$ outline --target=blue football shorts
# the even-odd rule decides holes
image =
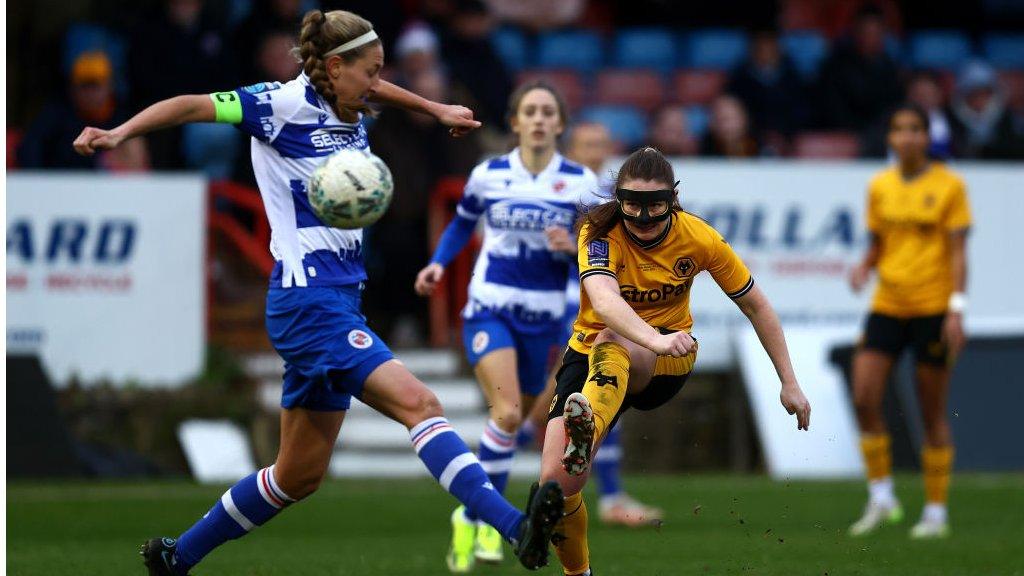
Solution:
[[[516,327],[513,322],[496,316],[473,317],[465,321],[463,327],[464,346],[470,365],[475,366],[481,358],[491,352],[504,348],[514,348],[516,353],[518,378],[521,393],[532,396],[540,394],[544,389],[548,372],[564,344],[561,338],[563,331],[561,323],[555,323],[538,331],[534,328],[526,331]]]
[[[353,396],[360,397],[366,379],[374,369],[395,357],[387,346],[366,324],[366,319],[360,311],[360,285],[354,284],[343,286],[272,288],[268,291],[266,310],[266,328],[271,342],[285,362],[285,368],[281,404],[283,408],[302,408],[321,411],[348,410]]]

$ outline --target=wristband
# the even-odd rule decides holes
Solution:
[[[963,313],[966,308],[967,303],[967,299],[965,294],[961,292],[955,292],[949,297],[948,307],[948,311],[952,313]]]

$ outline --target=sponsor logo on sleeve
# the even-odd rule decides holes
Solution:
[[[609,267],[609,246],[607,240],[592,240],[587,247],[588,259],[588,265],[598,267]]]

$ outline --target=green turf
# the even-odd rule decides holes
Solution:
[[[957,476],[952,493],[953,536],[944,542],[909,542],[906,531],[919,512],[922,496],[917,477],[900,477],[896,483],[908,515],[903,525],[854,541],[843,532],[860,511],[865,493],[861,483],[773,482],[762,477],[697,476],[629,478],[628,486],[635,495],[666,508],[668,520],[660,530],[607,529],[592,522],[591,555],[597,575],[768,574],[805,575],[892,574],[993,575],[1024,574],[1024,475]],[[448,542],[447,520],[454,502],[432,482],[422,481],[330,481],[316,495],[239,542],[233,542],[212,553],[194,575],[446,575],[442,557]],[[93,484],[13,483],[7,490],[7,570],[13,575],[143,574],[136,548],[146,536],[175,535],[203,513],[224,488],[162,482],[141,484]],[[502,567],[479,566],[476,573],[495,576],[526,573],[508,559]],[[510,495],[515,503],[525,498],[525,484],[514,484]],[[561,574],[553,566],[541,574]],[[597,507],[589,500],[594,521]]]

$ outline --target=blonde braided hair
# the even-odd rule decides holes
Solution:
[[[340,118],[361,113],[368,114],[372,111],[363,103],[339,102],[328,76],[324,54],[338,46],[372,30],[372,23],[352,12],[336,10],[325,13],[319,10],[311,10],[305,14],[302,23],[298,47],[295,51],[311,84],[319,95],[328,103]],[[380,44],[378,39],[338,55],[347,63],[361,57],[368,48]]]

